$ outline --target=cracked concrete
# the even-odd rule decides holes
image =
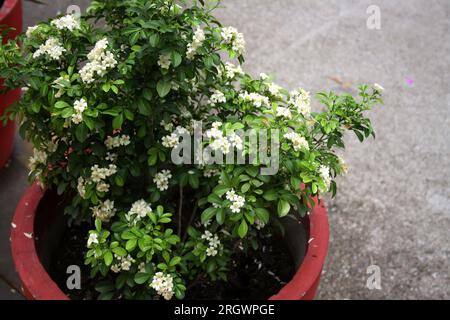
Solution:
[[[352,84],[377,82],[385,87],[385,105],[370,113],[378,138],[361,145],[354,136],[348,136],[345,157],[350,166],[350,173],[340,180],[338,198],[328,201],[331,227],[331,246],[319,293],[319,299],[450,299],[450,146],[448,140],[450,133],[450,90],[449,86],[450,44],[450,3],[445,0],[426,1],[422,0],[377,1],[367,0],[279,0],[225,0],[224,7],[216,12],[225,25],[234,25],[244,32],[248,43],[245,69],[255,75],[262,72],[276,75],[276,82],[292,89],[301,86],[312,92],[343,89],[333,78]],[[65,11],[66,4],[85,4],[90,1],[57,1],[57,5],[46,8],[25,2],[25,23],[30,26],[45,17],[52,17],[58,10]],[[366,286],[367,277],[366,270],[369,265],[378,265],[381,270],[381,290],[369,290]],[[381,9],[381,30],[369,30],[366,25],[368,7],[374,4]],[[9,202],[11,207],[3,215],[12,214],[14,203]]]

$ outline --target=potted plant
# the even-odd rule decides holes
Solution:
[[[223,27],[211,14],[211,8],[201,0],[179,6],[173,1],[127,1],[93,1],[87,15],[79,20],[70,14],[33,27],[22,37],[24,52],[11,40],[0,49],[1,72],[11,87],[29,87],[23,98],[10,116],[21,115],[21,133],[35,145],[35,153],[30,162],[30,181],[36,182],[26,193],[18,206],[12,228],[12,248],[16,266],[28,297],[36,299],[92,298],[96,299],[249,298],[312,299],[317,288],[328,246],[328,223],[321,195],[337,192],[335,177],[346,172],[346,165],[336,150],[344,148],[344,131],[353,131],[361,141],[374,133],[365,112],[381,101],[381,86],[364,86],[359,87],[359,99],[348,94],[318,93],[317,98],[324,108],[313,113],[310,94],[302,88],[291,92],[277,85],[265,73],[255,78],[230,61],[244,63],[245,39],[234,27]],[[58,271],[58,267],[84,263],[82,290],[71,291],[65,288],[65,271]],[[104,19],[105,27],[93,26],[98,19]],[[60,221],[65,216],[67,228]]]
[[[3,40],[3,45],[8,39],[12,39],[20,33],[22,29],[22,5],[20,0],[0,0],[0,33],[5,33]],[[13,145],[15,130],[15,123],[12,121],[6,121],[2,124],[0,121],[0,169],[4,166],[8,160],[11,154]],[[3,85],[3,81],[0,76],[0,116],[4,113],[5,109],[12,105],[16,101],[20,98],[20,89],[17,89],[6,92],[2,92]],[[6,28],[9,32],[6,36]]]

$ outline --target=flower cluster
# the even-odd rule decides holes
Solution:
[[[227,80],[233,80],[237,77],[235,76],[242,76],[244,73],[241,66],[237,66],[230,62],[226,62],[224,68],[224,73]],[[219,75],[221,76],[223,72],[221,68],[219,68]]]
[[[48,156],[46,152],[42,150],[39,150],[35,148],[33,151],[33,156],[29,158],[29,163],[28,165],[31,172],[35,171],[37,169],[38,165],[45,164]]]
[[[91,208],[92,212],[92,216],[99,219],[104,222],[109,222],[112,217],[116,214],[116,210],[114,206],[114,201],[108,200],[103,201],[105,202],[100,202],[100,204]]]
[[[221,34],[223,42],[228,45],[231,45],[233,51],[234,51],[239,55],[243,55],[245,52],[245,46],[246,44],[243,33],[239,33],[237,29],[233,27],[227,27],[221,29]]]
[[[125,216],[127,220],[128,221],[134,224],[135,224],[142,219],[146,217],[148,213],[152,212],[152,209],[150,205],[146,201],[141,199],[133,203],[131,208]]]
[[[202,45],[206,38],[205,39],[205,34],[203,30],[199,27],[198,27],[195,32],[193,38],[192,43],[188,44],[187,51],[186,55],[189,60],[192,60],[195,56],[197,52],[197,51]]]
[[[245,204],[245,198],[239,195],[232,189],[226,193],[226,199],[232,202],[230,208],[233,213],[239,213],[244,206]]]
[[[168,170],[162,170],[162,171],[156,174],[153,180],[157,187],[160,191],[164,191],[168,189],[169,185],[169,181],[172,177],[172,175],[170,171]]]
[[[87,247],[89,248],[93,245],[91,244],[99,244],[98,238],[98,234],[95,232],[91,232],[89,235],[87,243]]]
[[[70,14],[54,20],[50,23],[53,25],[58,29],[61,30],[68,29],[66,30],[72,31],[80,28],[80,22],[74,15]]]
[[[308,92],[303,89],[298,89],[300,90],[291,92],[291,97],[289,102],[293,107],[297,108],[298,113],[303,115],[305,117],[309,117],[311,112],[311,100],[309,92]]]
[[[108,192],[110,186],[104,182],[105,179],[117,173],[117,166],[113,164],[110,164],[108,168],[101,168],[97,165],[92,166],[91,169],[91,176],[90,180],[95,183],[97,184],[97,190],[100,192]]]
[[[284,135],[284,139],[285,138],[291,141],[292,144],[295,151],[308,150],[309,150],[309,145],[307,140],[296,132],[289,132]]]
[[[208,243],[208,247],[206,250],[206,255],[209,256],[213,257],[217,255],[220,247],[221,243],[218,236],[217,235],[213,235],[210,231],[206,230],[204,234],[201,237],[201,239],[206,240]]]
[[[108,150],[113,150],[111,149],[117,148],[121,146],[126,146],[130,144],[131,143],[130,136],[126,135],[122,135],[120,136],[116,136],[114,137],[110,136],[109,135],[105,141],[105,146],[106,146]]]
[[[88,106],[86,101],[83,97],[82,99],[75,101],[74,106],[75,113],[72,116],[72,122],[75,124],[80,124],[83,120],[83,113],[87,108]]]
[[[211,105],[212,106],[216,106],[216,104],[221,103],[226,103],[226,98],[225,96],[222,92],[218,90],[214,90],[214,91],[209,100],[209,102]]]
[[[276,111],[277,118],[278,117],[284,117],[288,119],[292,119],[292,113],[290,109],[286,107],[278,107]]]
[[[109,44],[108,39],[104,38],[96,42],[95,47],[91,50],[87,56],[89,61],[80,71],[80,76],[83,82],[89,84],[95,81],[95,75],[101,77],[105,76],[108,70],[113,68],[118,64],[112,52],[107,50],[108,44]]]
[[[326,166],[322,165],[321,165],[319,169],[319,174],[326,186],[326,188],[325,190],[321,190],[321,192],[327,192],[330,188],[331,183],[330,168]]]
[[[134,259],[129,255],[122,257],[116,254],[115,253],[115,258],[117,261],[117,263],[112,265],[111,267],[111,271],[115,272],[113,273],[118,273],[123,270],[124,271],[129,271],[132,265],[132,264],[136,262],[136,260]]]
[[[172,299],[173,295],[174,295],[173,288],[173,278],[170,274],[165,275],[165,274],[161,272],[157,272],[154,276],[150,285],[150,287],[154,289],[157,293],[159,295],[164,297],[164,299],[168,300]]]
[[[158,65],[163,69],[169,70],[167,69],[169,69],[172,62],[171,61],[170,55],[167,54],[163,54],[159,56]]]
[[[251,102],[256,108],[260,108],[263,106],[269,107],[270,103],[269,98],[258,93],[249,93],[245,91],[245,92],[239,94],[240,99],[244,101],[245,102]]]
[[[38,50],[34,52],[33,57],[34,58],[38,58],[42,56],[43,55],[47,55],[51,60],[55,60],[58,61],[66,50],[58,39],[54,37],[50,37],[50,38],[46,40],[46,42],[39,47]]]

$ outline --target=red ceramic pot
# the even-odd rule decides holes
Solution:
[[[21,0],[6,0],[0,10],[0,25],[6,25],[17,30],[15,30],[10,32],[6,38],[4,38],[4,43],[9,39],[15,38],[22,31],[22,4]],[[11,121],[4,127],[0,122],[0,168],[2,168],[8,160],[11,154],[12,150],[15,133],[15,123]],[[0,115],[2,115],[5,109],[20,98],[20,89],[17,89],[0,96]],[[2,86],[3,82],[0,78],[0,89]]]
[[[69,299],[49,276],[40,260],[45,261],[42,253],[43,249],[48,243],[46,233],[55,222],[51,212],[56,200],[44,192],[38,185],[34,184],[25,193],[20,201],[15,213],[11,235],[12,254],[16,268],[22,283],[22,291],[27,298],[33,300],[65,300]],[[274,300],[310,300],[314,299],[327,253],[329,236],[329,230],[327,212],[322,202],[315,207],[308,220],[309,240],[305,239],[303,245],[306,250],[306,254],[297,272],[291,281],[277,294],[269,299]]]

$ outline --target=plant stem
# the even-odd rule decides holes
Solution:
[[[182,220],[182,216],[183,198],[183,187],[180,183],[180,191],[179,202],[178,219],[178,234],[180,238],[181,236],[181,232]]]
[[[187,231],[188,227],[192,224],[195,217],[196,213],[198,209],[198,203],[195,199],[195,203],[194,208],[188,223],[184,234],[183,237],[182,242],[184,242],[186,240],[187,236]]]

